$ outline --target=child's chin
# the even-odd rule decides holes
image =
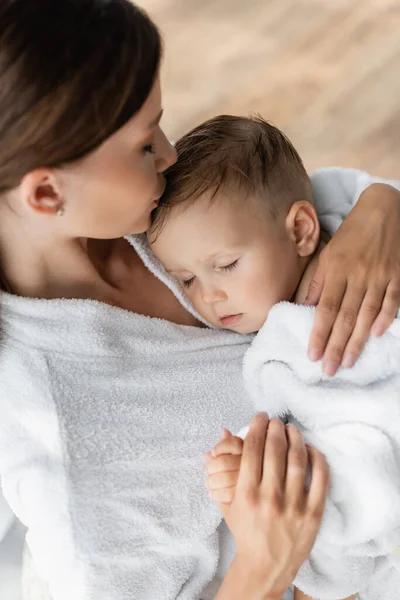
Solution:
[[[238,333],[244,335],[248,335],[257,333],[261,327],[259,327],[255,324],[243,323],[241,323],[236,326],[229,327],[230,330],[236,333]]]
[[[240,323],[242,324],[238,324],[238,326],[234,331],[245,335],[256,334],[262,328],[263,324],[264,323]]]

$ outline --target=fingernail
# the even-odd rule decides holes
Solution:
[[[338,368],[338,364],[329,361],[325,361],[323,365],[323,370],[326,375],[330,376],[334,376]]]
[[[374,336],[379,337],[383,335],[384,331],[384,329],[382,325],[378,324],[373,327],[372,332]]]
[[[321,353],[319,349],[315,348],[311,348],[308,353],[308,356],[310,360],[314,362],[318,361],[321,357]]]
[[[351,353],[346,353],[344,356],[342,363],[342,366],[345,368],[352,368],[354,365],[356,361],[356,355],[355,355]]]
[[[211,452],[211,454],[214,458],[216,455],[215,449],[214,448]]]

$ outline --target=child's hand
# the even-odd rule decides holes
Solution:
[[[224,429],[220,440],[213,450],[205,455],[207,462],[206,470],[207,478],[207,487],[213,500],[218,504],[230,504],[233,500],[235,495],[236,485],[238,479],[243,448],[243,440],[237,436],[233,436],[228,430]]]

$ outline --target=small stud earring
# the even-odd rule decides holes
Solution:
[[[58,217],[60,217],[64,216],[65,212],[65,208],[64,207],[60,207],[57,211],[57,213],[56,213]]]

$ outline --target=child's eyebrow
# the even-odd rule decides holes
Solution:
[[[173,273],[189,273],[191,272],[186,269],[173,268],[165,270],[169,273],[175,272]]]
[[[232,248],[221,250],[212,254],[207,256],[205,259],[207,261],[211,261],[221,257],[227,257],[231,255],[236,254],[240,251],[240,247],[235,247],[237,248]]]

